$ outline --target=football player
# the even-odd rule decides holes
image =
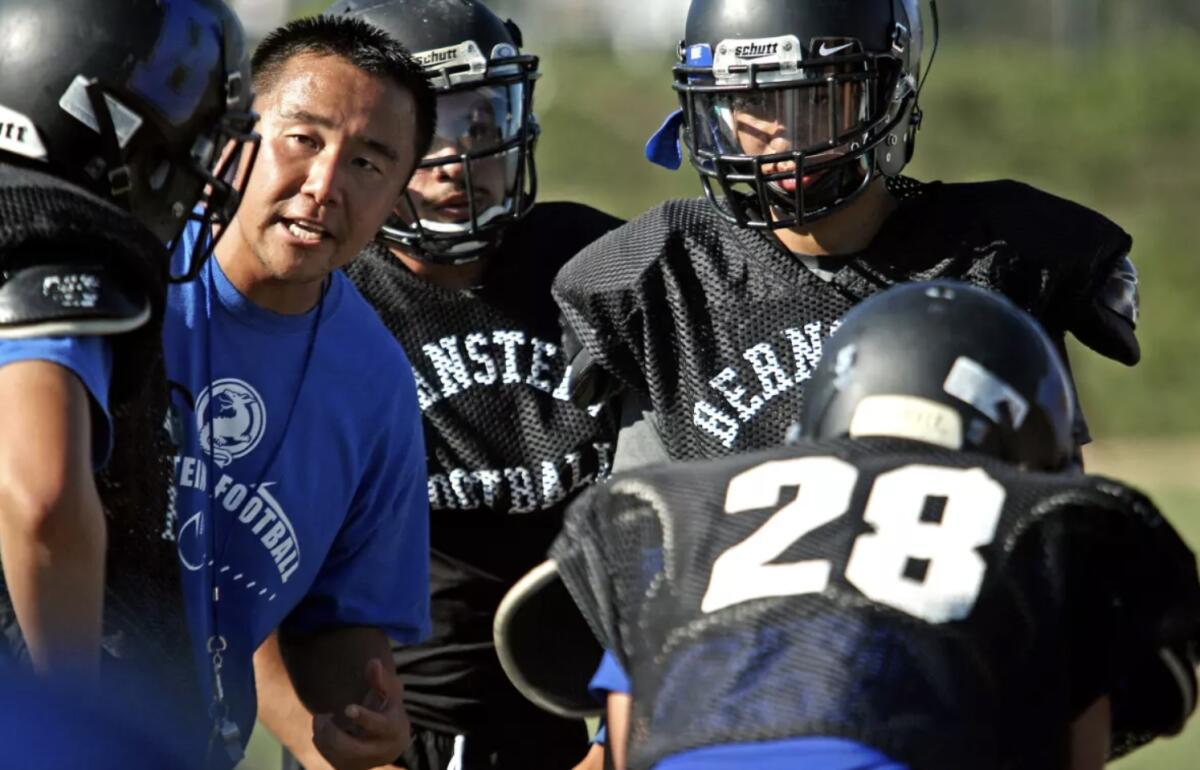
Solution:
[[[532,111],[538,57],[522,52],[521,31],[475,0],[343,0],[326,13],[361,18],[386,31],[415,53],[437,90],[437,133],[392,221],[346,271],[409,354],[416,378],[427,449],[431,518],[433,639],[419,646],[397,647],[394,654],[413,728],[413,744],[402,760],[406,768],[442,770],[455,760],[460,768],[572,767],[588,749],[583,721],[558,719],[536,709],[516,692],[501,671],[490,639],[497,603],[516,580],[540,561],[560,528],[563,508],[585,486],[608,475],[616,425],[608,412],[589,413],[569,401],[557,309],[549,290],[554,275],[572,255],[620,222],[597,210],[575,203],[536,203],[534,145],[539,131]]]
[[[849,313],[812,378],[802,417],[806,441],[772,450],[618,474],[575,504],[551,553],[553,569],[541,568],[517,603],[541,602],[555,569],[628,686],[632,705],[625,737],[615,734],[622,715],[609,715],[617,766],[679,770],[698,768],[934,770],[963,767],[1098,770],[1109,755],[1181,729],[1196,705],[1195,665],[1200,664],[1200,590],[1195,557],[1144,495],[1121,483],[1068,470],[1074,447],[1072,386],[1052,342],[1029,316],[995,293],[945,281],[894,288]],[[570,698],[588,673],[541,672],[538,679],[553,697]],[[508,649],[518,673],[551,664]],[[497,638],[522,640],[529,630],[515,628]]]
[[[168,250],[190,218],[219,226],[230,221],[241,196],[223,173],[245,150],[258,147],[241,25],[225,4],[216,0],[4,0],[0,5],[0,356],[0,558],[3,564],[0,617],[7,649],[43,675],[62,679],[87,700],[100,682],[108,693],[135,670],[166,698],[206,720],[192,665],[174,545],[161,537],[168,504],[173,449],[164,430],[168,399],[160,337],[168,278]],[[175,279],[192,277],[212,248],[190,251]]]
[[[571,329],[575,396],[586,403],[623,390],[626,426],[616,449],[618,468],[659,460],[722,456],[779,444],[798,410],[826,339],[843,315],[859,301],[898,282],[936,278],[961,279],[1005,294],[1040,320],[1060,349],[1067,331],[1106,356],[1131,365],[1138,360],[1136,275],[1128,258],[1132,240],[1120,228],[1096,212],[1013,181],[964,184],[922,183],[900,175],[913,152],[921,115],[919,104],[924,36],[917,0],[863,0],[849,4],[807,0],[692,0],[674,74],[681,107],[648,146],[649,157],[670,167],[681,164],[680,136],[705,189],[703,199],[666,202],[590,246],[563,268],[553,289]],[[1088,439],[1082,420],[1075,435],[1080,444]]]

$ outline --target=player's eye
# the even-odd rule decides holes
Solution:
[[[312,137],[306,134],[294,133],[286,136],[288,143],[296,147],[307,149],[316,149],[319,143]]]
[[[733,99],[733,107],[736,111],[748,113],[759,118],[764,118],[767,111],[767,104],[766,95],[761,93],[745,93],[737,94]]]
[[[358,157],[353,162],[356,167],[379,175],[383,175],[383,170],[377,165],[369,159],[362,157]]]

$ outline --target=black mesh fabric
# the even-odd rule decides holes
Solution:
[[[557,309],[550,295],[550,283],[563,262],[621,221],[583,205],[543,202],[507,231],[500,249],[491,257],[481,288],[465,291],[445,290],[415,276],[382,245],[371,246],[346,271],[408,353],[417,380],[426,438],[431,514],[433,639],[425,645],[395,651],[406,686],[406,705],[415,724],[455,732],[504,731],[506,725],[544,723],[551,718],[531,706],[514,690],[501,670],[492,645],[492,617],[502,597],[515,580],[541,561],[560,525],[563,507],[582,488],[610,472],[616,417],[605,409],[591,415],[569,401]]]
[[[1200,589],[1193,555],[1144,496],[1114,481],[1080,475],[1029,474],[985,458],[889,439],[807,445],[621,474],[577,500],[551,553],[567,585],[601,642],[616,653],[632,680],[634,707],[630,729],[630,767],[649,768],[664,757],[699,747],[810,736],[842,737],[868,744],[917,770],[1062,768],[1068,722],[1099,695],[1179,703],[1179,689],[1135,693],[1126,675],[1131,663],[1167,645],[1196,641],[1200,623]],[[985,473],[1003,488],[1003,508],[993,538],[975,551],[986,565],[975,602],[956,617],[934,622],[869,598],[847,576],[851,556],[866,537],[885,530],[863,519],[873,485],[886,473],[911,465]],[[758,554],[771,567],[826,559],[830,576],[820,592],[750,598],[703,611],[702,599],[715,583],[714,561],[768,526],[783,528],[781,508],[796,499],[800,486],[780,483],[779,499],[762,509],[726,512],[730,480],[767,462],[836,456],[857,471],[846,512],[796,538],[775,528],[778,556]],[[946,524],[948,501],[921,490],[909,512],[941,533],[975,513],[978,494]],[[913,556],[897,574],[886,573],[887,586],[929,580],[931,564]],[[923,535],[897,541],[898,548],[913,549]],[[882,493],[884,508],[896,505],[895,489]],[[1116,743],[1123,746],[1126,726],[1117,724]],[[832,485],[827,474],[809,485]],[[1153,730],[1179,729],[1164,722]]]
[[[566,321],[597,364],[651,401],[666,450],[674,460],[712,457],[779,445],[799,414],[804,384],[820,360],[822,344],[852,305],[899,282],[940,278],[961,279],[1005,294],[1036,316],[1057,341],[1074,326],[1117,262],[1130,251],[1130,236],[1096,212],[1012,181],[969,184],[921,183],[902,177],[890,185],[899,205],[867,249],[845,261],[827,283],[764,234],[728,225],[702,200],[668,201],[588,247],[562,270],[553,287]],[[1078,439],[1086,441],[1086,427],[1080,426]]]
[[[203,713],[187,630],[175,545],[162,537],[170,487],[173,451],[165,426],[167,391],[161,344],[162,314],[166,296],[167,256],[161,243],[127,213],[77,188],[43,174],[0,164],[0,263],[5,271],[51,257],[60,265],[69,260],[101,269],[128,282],[130,292],[151,298],[152,318],[144,327],[112,338],[113,370],[109,399],[114,444],[107,465],[95,476],[108,527],[104,632],[104,669],[117,679],[150,681],[167,702],[193,705],[198,714]],[[0,576],[0,621],[18,657],[26,653]]]

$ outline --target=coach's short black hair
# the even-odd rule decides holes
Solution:
[[[295,20],[271,32],[257,47],[251,60],[255,93],[263,94],[274,88],[285,64],[298,55],[338,56],[367,73],[391,79],[411,94],[416,112],[417,134],[416,138],[417,158],[422,158],[429,152],[436,126],[436,96],[422,68],[404,46],[380,29],[360,19],[351,17],[318,15]]]

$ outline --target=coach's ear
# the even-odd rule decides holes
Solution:
[[[588,685],[603,656],[603,651],[559,576],[556,564],[547,560],[518,581],[500,603],[494,622],[494,643],[501,666],[517,690],[537,706],[551,713],[567,718],[585,718],[599,715],[604,708],[589,692]]]
[[[571,326],[564,319],[559,318],[562,329],[562,346],[569,370],[569,384],[568,391],[573,404],[582,409],[607,402],[616,397],[623,389],[621,383],[611,374],[597,363],[591,354],[578,338]]]

